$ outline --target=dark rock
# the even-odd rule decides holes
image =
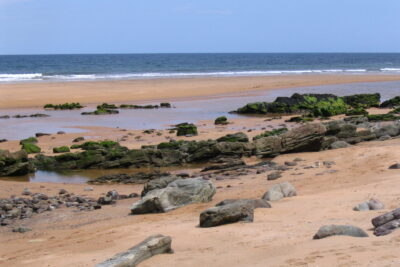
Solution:
[[[400,163],[396,163],[392,165],[388,168],[391,169],[400,169]]]
[[[200,215],[200,227],[212,227],[232,223],[234,223],[239,221],[252,222],[254,217],[254,210],[250,204],[241,202],[234,202],[229,204],[224,205],[210,208],[204,211]]]
[[[368,235],[365,231],[360,228],[354,226],[348,225],[324,225],[326,226],[322,226],[314,236],[313,239],[320,239],[332,236],[338,235],[342,235],[356,237],[368,237]]]
[[[273,172],[275,173],[268,174],[267,179],[270,180],[275,180],[282,177],[281,172]]]
[[[217,142],[249,142],[249,139],[246,134],[242,133],[243,132],[239,132],[234,134],[229,134],[224,136],[217,139]]]
[[[80,142],[85,140],[85,138],[83,137],[78,137],[74,139],[73,142],[75,143]]]
[[[13,228],[12,232],[25,233],[33,230],[31,228],[21,227],[15,227],[17,228]]]
[[[52,134],[47,133],[36,133],[35,136],[37,137],[48,136]]]

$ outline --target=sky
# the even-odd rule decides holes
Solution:
[[[400,52],[400,0],[15,0],[14,0],[0,0],[0,54],[51,54],[74,53],[144,53],[239,52]]]

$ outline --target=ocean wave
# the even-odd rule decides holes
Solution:
[[[44,76],[40,73],[32,73],[28,74],[0,74],[0,82],[3,81],[3,82],[20,81],[30,80],[39,79]]]
[[[214,77],[224,77],[247,76],[279,75],[291,75],[314,74],[345,73],[385,72],[400,72],[400,68],[383,68],[378,70],[356,69],[334,69],[290,70],[261,70],[239,71],[195,72],[170,72],[166,73],[158,72],[136,73],[104,74],[56,74],[52,75],[39,73],[19,74],[0,74],[0,82],[12,82],[41,81],[73,81],[106,80],[140,79],[163,78],[173,78],[196,77],[205,77],[209,76]]]

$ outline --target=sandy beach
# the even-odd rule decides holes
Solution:
[[[400,75],[325,75],[300,75],[278,76],[238,77],[198,78],[166,79],[133,80],[117,81],[85,82],[49,82],[6,84],[0,84],[0,108],[16,108],[41,107],[47,103],[58,104],[69,102],[79,102],[83,104],[96,104],[104,102],[130,102],[151,101],[172,100],[197,97],[210,97],[232,93],[248,95],[253,92],[298,87],[322,85],[367,82],[400,81]]]
[[[164,214],[129,215],[129,208],[137,199],[118,200],[116,204],[88,212],[80,212],[70,208],[61,208],[51,212],[44,212],[18,222],[18,226],[29,227],[33,231],[22,234],[11,232],[11,227],[0,227],[0,266],[93,266],[133,246],[151,235],[158,233],[171,236],[174,254],[158,255],[144,262],[139,266],[360,266],[399,266],[400,260],[397,252],[400,241],[400,232],[396,231],[388,236],[380,237],[373,236],[371,219],[396,208],[400,200],[398,170],[388,170],[388,166],[397,162],[400,156],[400,138],[391,140],[363,143],[344,149],[281,155],[272,160],[280,164],[298,158],[302,159],[297,166],[285,171],[279,181],[270,181],[266,179],[269,172],[260,174],[256,173],[222,179],[210,179],[218,189],[211,203],[192,204]],[[219,94],[246,94],[263,90],[273,90],[301,86],[363,82],[398,81],[400,76],[328,75],[304,76],[257,77],[101,82],[6,84],[0,85],[1,109],[37,107],[47,103],[62,103],[68,101],[87,103],[138,101],[162,100],[182,98],[212,98]],[[38,138],[38,144],[46,155],[53,155],[52,148],[58,146],[71,145],[74,138],[84,135],[89,140],[114,140],[131,149],[171,140],[198,140],[215,139],[227,134],[243,131],[251,138],[269,129],[285,126],[289,128],[298,126],[285,122],[291,115],[269,120],[262,116],[233,118],[227,126],[215,126],[213,120],[200,120],[196,122],[199,127],[199,135],[194,137],[177,137],[165,129],[157,129],[154,133],[144,134],[142,130],[92,126],[80,127],[81,133],[54,134]],[[237,223],[206,229],[198,227],[200,212],[225,199],[234,198],[260,198],[272,185],[287,181],[293,183],[299,195],[272,203],[272,209],[256,209],[254,223]],[[57,195],[60,188],[71,192],[97,198],[114,188],[121,194],[140,193],[144,185],[90,185],[94,191],[84,191],[88,184],[55,183],[0,180],[0,198],[7,198],[13,195],[19,196],[25,188],[50,195]],[[367,231],[369,238],[357,238],[338,236],[316,241],[311,239],[319,227],[327,224],[349,224],[358,226]],[[362,212],[352,211],[354,206],[373,197],[385,203],[385,210]],[[0,148],[16,152],[20,147],[18,139],[0,143]],[[388,109],[370,109],[370,114],[388,113]],[[329,168],[320,163],[325,161],[335,162]],[[199,172],[201,168],[193,168],[184,172]],[[245,160],[249,162],[259,162],[253,157]],[[331,119],[341,119],[343,115]]]

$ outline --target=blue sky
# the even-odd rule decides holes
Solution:
[[[43,54],[66,53],[129,53],[190,52],[400,52],[400,0],[394,0],[196,0],[13,0],[0,0],[0,54]]]

